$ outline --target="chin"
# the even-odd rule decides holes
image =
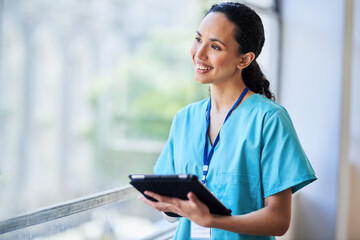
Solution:
[[[203,77],[199,77],[195,76],[195,81],[201,84],[209,84],[213,82],[208,78]]]
[[[195,79],[196,82],[202,84],[209,84],[212,83],[203,79],[199,80],[200,79]]]

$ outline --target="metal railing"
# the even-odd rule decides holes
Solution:
[[[0,222],[0,234],[6,233],[34,225],[65,217],[95,208],[109,204],[129,199],[134,197],[139,194],[132,186],[128,185],[122,187],[102,192],[73,200],[41,209],[37,210],[33,212],[17,216]]]
[[[113,203],[119,202],[133,198],[139,194],[132,186],[128,185],[122,187],[106,191],[91,195],[76,199],[56,205],[51,206],[5,220],[0,222],[0,235],[31,226],[51,221],[57,219],[66,217],[75,214],[96,208]],[[143,239],[171,239],[176,228],[176,224],[174,225],[165,227],[162,231],[153,234]]]

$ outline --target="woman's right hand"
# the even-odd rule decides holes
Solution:
[[[184,217],[197,224],[204,227],[209,227],[210,224],[213,217],[209,210],[209,208],[197,198],[195,194],[190,192],[187,196],[189,200],[184,200],[177,198],[166,197],[149,191],[145,191],[145,194],[157,200],[158,202],[152,201],[144,197],[139,197],[139,199],[148,205],[160,211],[165,212],[172,212]]]

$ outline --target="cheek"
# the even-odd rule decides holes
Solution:
[[[232,58],[228,56],[224,56],[218,55],[216,57],[215,55],[212,59],[213,64],[219,67],[226,68],[232,68],[236,65],[234,60],[231,60]]]
[[[226,58],[224,58],[221,56],[218,55],[216,56],[211,57],[212,61],[213,64],[219,67],[222,66],[220,67],[224,66],[228,66],[229,64],[227,63],[229,63]]]
[[[194,61],[195,54],[196,56],[197,49],[195,44],[193,44],[190,49],[190,55]]]

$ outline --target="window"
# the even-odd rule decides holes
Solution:
[[[175,5],[173,1],[157,0],[138,0],[134,1],[112,0],[96,0],[92,1],[78,0],[55,1],[43,0],[19,1],[3,0],[0,55],[0,150],[0,204],[7,207],[0,212],[0,220],[38,208],[127,184],[128,173],[152,173],[152,167],[166,140],[173,116],[180,109],[187,104],[208,97],[208,87],[193,82],[193,69],[189,51],[194,35],[205,9],[219,1],[199,0],[185,0]],[[248,1],[261,14],[266,30],[266,43],[259,61],[265,73],[271,80],[275,93],[277,89],[278,47],[279,27],[277,14],[274,10],[274,1],[253,1]]]

